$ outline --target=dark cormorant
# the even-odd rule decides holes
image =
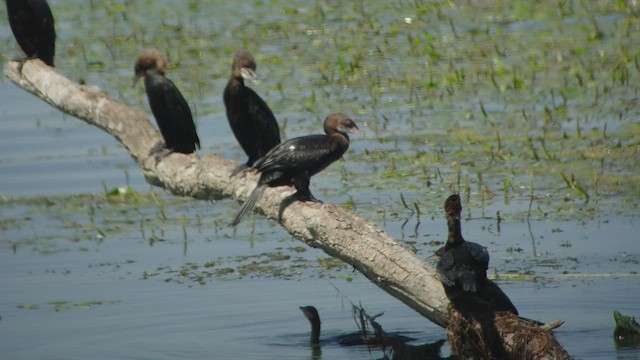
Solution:
[[[448,239],[444,249],[440,249],[436,254],[441,255],[437,268],[440,279],[444,286],[447,295],[454,305],[465,304],[464,307],[477,306],[487,308],[492,311],[509,311],[516,315],[518,311],[504,292],[493,282],[487,279],[486,274],[489,262],[489,255],[486,248],[476,243],[465,241],[461,233],[461,225],[460,216],[462,209],[459,195],[455,194],[446,199],[444,207],[448,225]]]
[[[303,312],[304,316],[308,319],[311,325],[310,344],[316,346],[320,344],[321,322],[317,309],[313,306],[302,306],[298,308]]]
[[[143,52],[138,58],[134,66],[136,80],[143,76],[149,104],[165,143],[165,149],[160,157],[170,152],[177,152],[186,154],[193,153],[196,148],[200,148],[200,142],[195,127],[189,105],[172,81],[165,77],[166,62],[159,50],[151,49]]]
[[[399,343],[404,343],[416,339],[395,333],[374,333],[366,331],[358,331],[358,332],[343,334],[333,337],[330,341],[343,346],[372,345],[389,345]],[[314,306],[301,306],[299,308],[310,322],[311,327],[310,344],[313,346],[319,346],[320,342],[321,322],[319,314],[317,310]]]
[[[38,58],[50,66],[54,67],[55,45],[56,35],[54,25],[54,19],[50,8],[46,0],[6,0],[7,13],[11,29],[20,47],[24,51],[28,58]]]
[[[297,191],[284,200],[282,204],[297,200],[302,201],[321,202],[312,195],[309,189],[310,177],[321,171],[335,161],[341,158],[349,146],[349,137],[347,133],[358,130],[357,124],[345,115],[340,113],[335,113],[328,116],[324,122],[324,130],[327,135],[311,135],[294,138],[281,143],[255,162],[251,167],[261,173],[258,183],[230,225],[235,226],[241,221],[243,217],[253,209],[267,187],[275,187],[289,185],[293,185]]]
[[[225,88],[223,97],[229,124],[237,140],[249,158],[245,164],[234,171],[233,175],[246,167],[250,167],[259,159],[265,155],[274,147],[280,143],[280,136],[279,127],[275,117],[267,105],[259,95],[250,88],[245,86],[244,80],[255,80],[256,63],[250,52],[242,51],[234,55],[231,76]]]
[[[445,202],[445,211],[447,219],[448,229],[448,239],[445,247],[445,251],[440,260],[437,267],[440,278],[444,285],[451,287],[459,286],[463,291],[476,292],[479,287],[484,287],[487,279],[486,274],[489,262],[489,255],[486,248],[476,243],[465,241],[461,233],[461,227],[460,216],[462,208],[459,195],[455,194],[450,196]]]

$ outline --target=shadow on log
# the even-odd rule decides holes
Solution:
[[[244,201],[256,184],[257,178],[256,174],[249,174],[245,177],[230,179],[231,172],[239,164],[215,155],[200,157],[175,153],[169,155],[156,165],[155,159],[149,155],[151,148],[162,138],[149,121],[147,115],[110,98],[99,89],[74,83],[37,59],[23,63],[12,61],[6,64],[5,73],[9,79],[20,87],[42,99],[54,107],[101,129],[113,136],[123,145],[140,168],[148,183],[166,189],[175,195],[211,200],[229,198]],[[296,238],[333,256],[353,266],[379,287],[439,326],[446,327],[450,321],[447,309],[449,302],[438,278],[435,269],[394,240],[377,225],[365,218],[333,204],[312,204],[295,202],[284,210],[281,225]],[[255,208],[271,219],[277,219],[279,205],[286,196],[291,194],[293,189],[285,187],[267,189]],[[528,329],[519,326],[509,327],[496,323],[497,328],[508,348],[519,333]],[[563,349],[557,344],[553,354],[564,353]]]

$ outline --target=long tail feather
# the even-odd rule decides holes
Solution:
[[[230,226],[234,227],[242,221],[243,217],[253,210],[255,206],[263,194],[268,185],[258,185],[252,192],[248,198],[243,205],[241,209],[230,224]]]

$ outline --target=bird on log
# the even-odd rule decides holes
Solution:
[[[274,115],[264,100],[253,90],[245,85],[244,80],[255,81],[257,65],[252,55],[246,51],[240,51],[234,55],[231,76],[224,90],[223,98],[230,127],[240,145],[248,157],[247,162],[234,170],[232,176],[252,165],[259,159],[265,155],[273,148],[281,142],[279,126]]]
[[[135,79],[144,78],[145,89],[150,107],[164,141],[153,148],[151,153],[155,153],[157,161],[172,152],[187,154],[193,153],[200,146],[200,142],[188,103],[173,82],[165,77],[166,67],[166,61],[163,55],[156,49],[151,49],[143,52],[138,58],[134,65]]]
[[[486,273],[490,258],[486,247],[476,243],[467,241],[463,238],[461,228],[461,214],[462,208],[459,194],[455,194],[446,199],[444,207],[447,219],[448,229],[448,239],[444,248],[435,253],[441,256],[437,266],[439,277],[444,286],[446,294],[455,306],[462,303],[466,304],[481,303],[488,306],[493,311],[508,311],[518,316],[518,311],[506,294],[492,281],[487,279]]]
[[[252,211],[267,187],[295,186],[296,192],[284,199],[281,205],[281,210],[293,201],[322,202],[313,196],[309,188],[310,178],[327,167],[336,160],[340,159],[347,150],[350,142],[348,134],[359,131],[356,123],[343,113],[333,113],[324,120],[324,134],[311,135],[293,138],[281,143],[255,162],[251,167],[260,173],[260,177],[258,183],[230,225],[235,226],[242,220],[245,215]]]
[[[6,0],[6,5],[9,23],[14,36],[20,47],[24,52],[28,59],[39,58],[49,66],[54,67],[55,47],[56,35],[53,14],[46,0]]]

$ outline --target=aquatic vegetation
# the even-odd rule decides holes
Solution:
[[[15,251],[27,250],[46,253],[58,251],[67,247],[68,243],[81,243],[86,241],[99,243],[110,237],[118,238],[123,234],[137,234],[138,240],[152,243],[163,237],[164,228],[182,228],[184,224],[184,216],[175,214],[168,216],[165,211],[159,196],[152,192],[145,194],[137,194],[127,187],[111,190],[105,194],[42,197],[8,200],[2,205],[13,210],[14,217],[3,220],[1,224],[4,236],[0,242],[0,246],[12,246]],[[171,198],[172,206],[181,206],[188,203],[189,199]],[[198,224],[198,217],[190,220],[194,227],[200,227],[204,224]],[[39,234],[38,229],[47,229],[44,234]]]
[[[56,312],[78,309],[89,309],[98,306],[105,305],[109,305],[119,303],[119,301],[109,300],[95,300],[89,301],[73,302],[65,300],[55,300],[57,301],[52,301],[42,304],[24,304],[18,305],[18,308],[26,310],[52,310]]]
[[[528,201],[528,191],[517,191],[533,182],[536,194],[571,205],[578,213],[587,208],[604,209],[618,197],[624,198],[624,210],[635,211],[640,187],[637,154],[640,130],[633,120],[640,114],[635,104],[640,65],[636,32],[630,30],[639,24],[633,5],[618,2],[575,5],[544,3],[532,5],[525,1],[488,3],[402,2],[352,5],[319,1],[261,6],[261,17],[249,11],[241,18],[215,16],[218,4],[175,7],[163,2],[150,7],[142,3],[95,2],[55,4],[60,22],[85,31],[68,33],[70,45],[58,50],[69,61],[58,65],[62,72],[76,74],[89,83],[99,85],[134,106],[144,108],[144,90],[129,87],[131,65],[141,48],[157,47],[166,52],[175,83],[192,103],[197,122],[225,112],[219,97],[228,74],[228,58],[236,51],[238,39],[262,63],[260,91],[286,124],[287,134],[318,132],[319,109],[338,108],[366,124],[367,139],[358,139],[350,151],[346,183],[352,191],[368,188],[405,190],[406,201],[426,207],[437,207],[437,202],[416,192],[428,183],[433,190],[454,189],[467,191],[474,206],[500,190],[493,184],[509,182],[508,203],[518,205]],[[360,211],[372,211],[366,202],[357,206]],[[85,37],[101,40],[87,44]],[[546,211],[553,214],[554,201]],[[144,11],[145,17],[131,16]],[[286,121],[292,113],[295,121]]]
[[[634,347],[640,344],[640,324],[636,323],[635,317],[622,315],[618,310],[613,310],[613,315],[615,323],[615,327],[613,337],[617,346],[622,347]]]
[[[319,132],[325,108],[350,113],[366,135],[355,139],[345,162],[338,162],[315,180],[312,190],[328,202],[334,202],[374,219],[402,243],[426,260],[443,242],[441,200],[455,190],[469,206],[462,214],[494,255],[489,273],[499,281],[528,281],[527,287],[572,286],[599,278],[637,278],[638,253],[599,243],[609,220],[621,227],[634,220],[640,205],[640,133],[638,99],[640,67],[638,6],[633,2],[428,1],[348,2],[276,0],[233,4],[239,16],[219,16],[229,9],[221,1],[190,2],[177,8],[173,2],[91,1],[55,2],[56,20],[62,26],[58,70],[79,81],[98,86],[133,107],[147,111],[143,87],[131,88],[131,64],[142,49],[156,47],[166,52],[172,77],[191,105],[199,132],[204,136],[218,135],[201,153],[235,154],[233,145],[210,124],[225,121],[221,93],[229,71],[228,59],[240,46],[253,52],[261,66],[258,89],[280,119],[284,138]],[[32,271],[54,277],[80,277],[83,269],[136,279],[149,279],[143,284],[215,288],[223,282],[268,278],[299,280],[316,277],[344,283],[361,280],[358,272],[318,251],[296,243],[276,225],[256,215],[235,232],[224,227],[238,206],[232,201],[203,202],[132,187],[126,180],[124,186],[105,185],[102,194],[0,199],[0,247],[11,257],[38,255],[48,267]],[[98,306],[89,301],[28,298],[17,302],[21,308],[43,312]],[[137,253],[106,261],[98,258],[110,249],[135,246]],[[0,35],[3,52],[0,63],[15,53],[16,45],[7,35]],[[73,267],[53,262],[65,254],[88,260],[89,264]],[[89,149],[90,155],[120,156],[109,147]],[[35,119],[38,128],[47,127],[46,119]],[[156,250],[171,254],[157,261]],[[66,129],[50,129],[57,136],[66,134]]]
[[[429,219],[438,219],[443,194],[459,191],[471,209],[465,216],[495,220],[486,231],[499,234],[502,227],[527,221],[534,256],[538,256],[531,221],[595,220],[605,214],[633,217],[640,205],[640,164],[637,160],[640,141],[637,102],[640,51],[634,50],[639,36],[632,30],[640,24],[634,7],[626,3],[569,4],[516,2],[462,3],[438,2],[334,3],[320,1],[247,5],[245,17],[216,17],[215,7],[191,2],[184,8],[165,3],[112,2],[56,3],[57,20],[67,28],[59,52],[58,70],[101,88],[135,107],[145,109],[143,88],[130,88],[130,67],[142,48],[156,47],[166,52],[172,76],[191,103],[197,122],[225,114],[220,94],[229,73],[228,59],[237,49],[238,40],[261,64],[260,91],[280,118],[286,135],[317,133],[326,107],[351,113],[365,130],[365,138],[355,139],[346,162],[338,162],[313,184],[322,197],[377,220],[414,251],[427,254],[443,242],[435,238]],[[265,238],[283,236],[272,226],[260,220],[249,233],[219,230],[236,204],[219,202],[216,210],[192,200],[135,191],[128,185],[104,190],[104,195],[2,200],[1,207],[19,209],[0,221],[0,227],[6,235],[0,244],[17,252],[28,248],[48,255],[63,250],[68,240],[87,250],[86,241],[100,243],[134,231],[137,240],[152,245],[178,243],[187,254],[194,234],[208,233],[206,241],[236,238],[252,246]],[[321,277],[349,270],[341,262],[304,253],[299,246],[241,259],[216,258],[183,266],[146,270],[145,279],[165,274],[164,280],[205,284],[211,278],[225,279],[258,276],[294,277],[308,267]],[[530,245],[515,242],[502,249],[511,257],[528,257]],[[37,223],[52,231],[41,234],[20,231]],[[557,248],[575,248],[575,239],[557,239]],[[549,268],[543,261],[559,261],[553,257],[536,260],[525,266]],[[261,17],[248,10],[254,5],[261,7]],[[324,180],[339,177],[340,185]],[[519,266],[508,271],[528,273]],[[9,39],[0,38],[9,47],[14,46]],[[216,151],[232,141],[214,146]],[[133,16],[144,10],[146,17]]]

